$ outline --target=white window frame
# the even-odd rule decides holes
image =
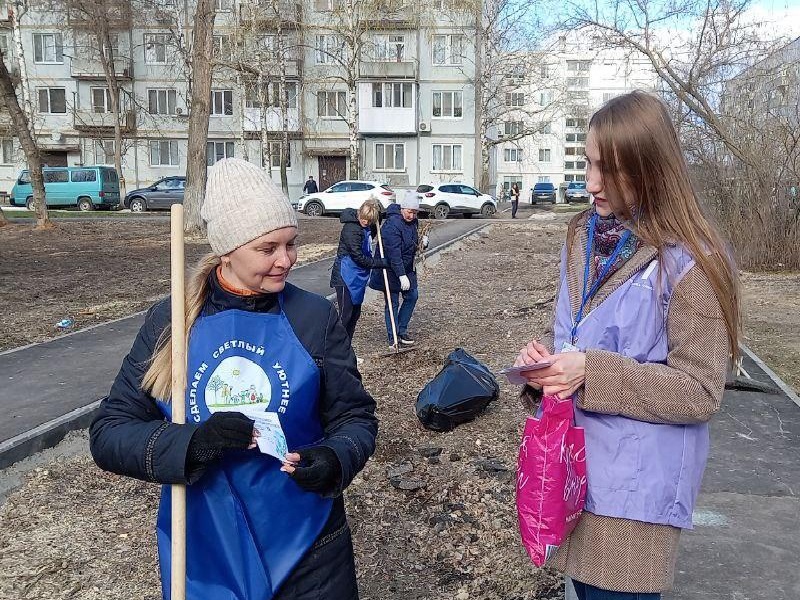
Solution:
[[[374,60],[377,62],[404,62],[406,59],[405,53],[406,49],[406,39],[404,34],[390,34],[376,34],[374,44]]]
[[[550,148],[539,148],[538,152],[539,156],[539,161],[537,162],[550,163],[552,160],[552,152]]]
[[[431,118],[434,119],[456,120],[463,119],[464,110],[463,109],[463,92],[459,91],[449,91],[436,91],[432,92],[432,107]],[[451,114],[445,114],[445,97],[450,96],[450,102]],[[437,101],[440,114],[438,117],[435,113],[437,106]],[[461,114],[456,115],[457,109]]]
[[[374,145],[374,170],[377,172],[404,172],[406,169],[406,147],[405,143],[393,142],[376,142]],[[400,149],[402,156],[402,165],[397,165],[398,159],[397,150]],[[391,166],[389,166],[389,160],[391,157]]]
[[[505,96],[505,102],[506,106],[513,107],[525,107],[525,93],[516,91],[514,92],[507,92]]]
[[[215,0],[215,8],[217,12],[231,12],[234,7],[234,0]]]
[[[437,34],[433,36],[432,59],[433,66],[459,66],[463,65],[464,54],[466,46],[466,36],[463,34]],[[453,43],[457,38],[458,44]]]
[[[538,176],[537,182],[540,183],[547,183],[551,182],[551,180],[550,176]]]
[[[280,81],[272,81],[267,83],[267,92],[266,96],[267,102],[267,106],[273,108],[280,108]],[[292,109],[298,108],[299,81],[286,81],[287,108]]]
[[[169,34],[163,33],[150,33],[144,35],[144,60],[145,64],[154,65],[168,65],[170,54],[168,50],[169,46]],[[162,45],[164,57],[163,61],[157,59],[157,47]]]
[[[147,88],[148,106],[148,113],[152,115],[163,116],[173,116],[177,114],[177,90],[174,88]],[[152,112],[153,102],[153,97],[155,97],[155,104],[156,112]]]
[[[62,33],[54,32],[33,32],[34,64],[64,64],[63,45],[63,37]],[[49,48],[53,53],[53,59],[49,61],[46,55]],[[52,39],[51,45],[47,44],[47,39]],[[37,61],[37,52],[40,58]]]
[[[232,38],[230,35],[220,34],[214,34],[212,37],[212,54],[215,59],[223,61],[231,61],[233,56],[233,49]]]
[[[317,34],[315,38],[315,63],[319,65],[332,64],[339,64],[342,56],[342,42],[338,35],[331,34]]]
[[[106,164],[113,165],[115,161],[114,159],[115,151],[113,139],[95,139],[93,144],[94,150],[94,163],[97,164],[102,165]]]
[[[225,158],[235,158],[235,142],[228,140],[208,140],[206,146],[206,150],[207,166],[213,166],[217,162]],[[214,161],[209,163],[209,150],[213,151]],[[221,147],[222,150],[221,157],[219,151]]]
[[[271,170],[280,169],[280,153],[281,141],[269,141],[269,157],[271,162],[270,166]],[[287,171],[292,169],[291,157],[292,153],[291,148],[291,141],[288,145],[288,150],[287,163],[286,167]],[[262,166],[265,166],[264,163],[266,157],[262,155]]]
[[[111,95],[108,87],[100,86],[94,86],[90,88],[90,93],[92,109],[92,113],[97,114],[104,114],[111,113],[112,111]],[[101,107],[104,110],[97,110],[99,105],[96,102],[97,99],[96,94],[98,92],[103,93],[103,103]]]
[[[67,108],[66,89],[61,87],[43,87],[41,88],[37,88],[37,100],[38,112],[41,114],[49,114],[58,115],[67,114],[68,110]],[[65,110],[62,112],[52,112],[52,91],[60,90],[64,92],[64,104]],[[47,110],[42,110],[41,101],[41,91],[47,91],[48,102],[47,103]]]
[[[328,120],[343,120],[346,118],[347,106],[347,92],[339,90],[321,90],[317,92],[317,111],[320,118]],[[320,109],[320,99],[323,95],[326,101],[321,105],[326,107],[324,114]],[[334,94],[336,105],[332,104],[330,98]],[[331,107],[335,107],[334,114],[330,114]],[[343,106],[344,111],[340,110]]]
[[[109,33],[109,37],[111,41],[110,47],[103,43],[103,52],[107,60],[111,61],[111,60],[119,57],[119,33]]]
[[[234,105],[233,90],[229,89],[219,89],[217,90],[212,90],[211,97],[211,108],[210,117],[229,117],[234,115]],[[228,100],[226,103],[226,97]]]
[[[463,172],[463,144],[432,144],[432,152],[431,173],[459,173]],[[450,152],[450,169],[446,168],[447,148]],[[437,148],[439,151],[441,164],[439,169],[436,168],[437,156]],[[458,149],[458,165],[455,164],[456,148]]]
[[[0,164],[5,165],[11,165],[15,164],[15,150],[13,138],[2,138],[0,141]]]
[[[509,163],[522,162],[522,149],[518,148],[504,148],[504,162]]]
[[[524,121],[505,121],[503,124],[503,132],[505,137],[519,136],[523,134],[524,128]]]
[[[414,109],[414,104],[413,100],[414,96],[412,83],[408,82],[372,82],[371,103],[372,108],[397,108]]]
[[[170,167],[179,166],[180,163],[178,141],[177,140],[163,139],[150,139],[148,145],[150,167]],[[158,150],[159,162],[153,162],[153,152],[154,144],[158,144]],[[165,143],[167,151],[167,162],[163,162],[163,151]]]

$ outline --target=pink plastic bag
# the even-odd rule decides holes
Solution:
[[[517,477],[517,507],[519,527],[523,543],[533,563],[541,567],[555,552],[576,526],[584,506],[587,490],[584,429],[574,426],[574,411],[571,399],[562,401],[554,397],[543,397],[540,417],[527,419],[519,454]]]

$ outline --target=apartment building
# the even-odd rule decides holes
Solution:
[[[323,187],[351,175],[352,145],[358,149],[358,177],[381,180],[402,189],[435,180],[473,182],[476,146],[474,87],[474,21],[447,0],[421,1],[363,0],[357,21],[346,18],[345,0],[217,0],[214,43],[215,65],[207,149],[208,165],[224,157],[239,156],[267,168],[280,180],[281,140],[286,130],[290,145],[286,165],[290,196],[298,196],[308,175],[313,175]],[[129,190],[149,184],[162,177],[185,173],[189,109],[185,41],[191,37],[191,8],[186,0],[121,0],[112,25],[111,48],[97,48],[90,21],[51,10],[31,10],[20,19],[24,66],[21,70],[8,11],[0,6],[0,45],[9,68],[18,78],[26,71],[37,139],[48,165],[114,164],[114,115],[99,52],[112,56],[121,91],[120,121],[123,137],[123,173]],[[0,189],[10,189],[25,160],[7,122],[0,119]],[[281,88],[286,99],[285,111],[281,106]]]
[[[495,134],[499,143],[494,146],[497,192],[507,191],[515,182],[521,187],[523,201],[529,200],[531,190],[536,182],[551,182],[563,190],[570,181],[585,181],[585,145],[589,118],[594,111],[611,98],[635,89],[652,90],[657,89],[657,78],[649,63],[645,59],[619,49],[604,47],[600,40],[581,32],[572,32],[562,36],[547,50],[540,51],[528,57],[528,70],[535,70],[537,76],[532,84],[519,86],[508,95],[507,103],[519,107],[519,116],[509,113],[507,122],[500,124]],[[514,135],[532,115],[540,121],[535,128],[525,124],[526,129],[536,129],[535,133],[521,137]],[[559,194],[559,201],[563,201],[563,194]]]

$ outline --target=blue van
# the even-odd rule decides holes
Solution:
[[[87,167],[47,167],[43,168],[46,197],[46,204],[48,208],[77,206],[81,211],[90,211],[96,208],[114,208],[120,203],[120,193],[118,176],[114,167],[100,166],[89,166]],[[33,210],[33,194],[29,171],[23,169],[12,189],[8,202],[13,206],[26,206],[29,210]]]

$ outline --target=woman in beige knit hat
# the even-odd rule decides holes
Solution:
[[[187,483],[187,599],[196,600],[211,598],[302,600],[307,598],[358,599],[352,544],[341,494],[374,451],[377,426],[374,401],[362,387],[350,340],[330,302],[285,282],[296,259],[297,220],[287,198],[258,167],[240,159],[224,159],[210,170],[202,216],[206,223],[212,252],[201,260],[187,290],[187,366],[186,425],[171,424],[170,300],[153,305],[91,429],[91,451],[98,465],[116,473],[164,484]],[[162,493],[157,529],[163,595],[170,597],[170,493]]]

